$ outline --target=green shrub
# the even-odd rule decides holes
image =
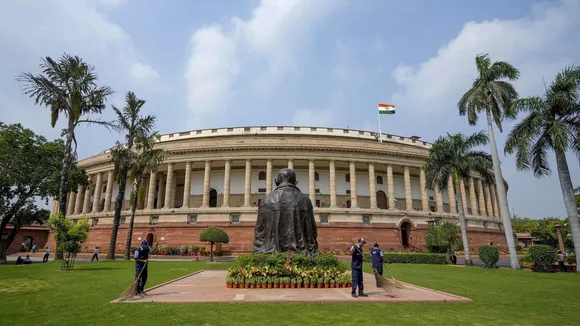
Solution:
[[[417,264],[446,264],[446,260],[447,258],[446,254],[432,253],[407,253],[385,252],[384,255],[384,261],[387,263]],[[364,254],[365,258],[369,261],[371,260],[370,253],[366,252]]]
[[[523,249],[524,248],[520,245],[516,245],[515,247],[516,251],[522,251]]]
[[[529,254],[534,262],[535,266],[535,272],[546,272],[550,270],[553,264],[557,259],[555,250],[551,246],[545,245],[532,245],[529,250]]]
[[[497,247],[485,245],[483,245],[479,247],[479,258],[485,263],[485,267],[488,268],[494,268],[499,259],[499,251]]]
[[[574,264],[576,264],[576,255],[577,254],[573,253],[569,255],[565,259],[567,263],[571,265]]]

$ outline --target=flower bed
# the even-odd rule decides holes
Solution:
[[[286,254],[277,253],[273,254],[248,254],[239,256],[230,266],[226,279],[226,283],[229,288],[300,288],[304,287],[313,288],[327,288],[350,287],[351,277],[346,272],[344,265],[332,254],[321,254],[309,257],[301,254]]]

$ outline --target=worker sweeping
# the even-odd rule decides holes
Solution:
[[[363,297],[367,297],[368,295],[364,293],[363,276],[363,248],[366,243],[365,238],[360,238],[355,245],[351,246],[350,252],[352,259],[351,265],[352,271],[352,291],[351,293],[352,297],[357,298],[360,296]],[[358,296],[356,292],[358,286]]]
[[[140,247],[135,250],[134,256],[136,264],[135,267],[135,276],[138,281],[136,295],[142,296],[146,295],[144,289],[147,281],[148,275],[148,260],[151,250],[148,245],[147,240],[142,240]]]
[[[373,248],[370,252],[372,260],[372,266],[376,273],[375,274],[376,285],[377,287],[381,287],[379,283],[379,275],[382,276],[383,274],[384,255],[379,246],[378,242],[375,242]]]

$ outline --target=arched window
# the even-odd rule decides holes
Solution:
[[[266,180],[266,178],[267,176],[265,171],[260,171],[258,175],[258,180]]]
[[[345,176],[345,182],[350,183],[350,173],[347,173]]]
[[[319,181],[319,178],[320,176],[318,172],[315,172],[314,177],[315,177],[315,181]]]
[[[383,182],[383,177],[381,176],[377,176],[376,179],[376,184],[381,184],[382,186]]]

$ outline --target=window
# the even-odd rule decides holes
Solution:
[[[429,200],[431,201],[435,200],[433,196],[429,196]]]
[[[190,135],[190,132],[183,132],[179,133],[179,136],[186,136]]]
[[[315,181],[319,181],[320,177],[319,173],[317,172],[316,171],[314,175]]]
[[[351,201],[349,200],[347,200],[346,204],[347,208],[350,208],[351,206]]]
[[[349,130],[345,130],[347,129],[343,130],[343,133],[348,134],[349,132]]]
[[[228,128],[227,131],[229,132],[233,132],[233,128]]]
[[[376,179],[376,184],[381,184],[382,186],[384,179],[383,181],[383,177],[381,176],[377,176]]]
[[[125,224],[126,218],[125,217],[121,217],[120,220],[120,224]]]
[[[258,180],[266,180],[267,176],[266,172],[264,171],[260,171],[258,175]]]
[[[234,224],[238,224],[240,221],[240,216],[238,215],[231,215],[230,218],[231,223]]]
[[[217,133],[218,130],[216,129],[212,129],[211,132],[213,133]]]
[[[202,130],[198,130],[197,129],[196,134],[201,134],[202,132]]]
[[[150,219],[150,224],[153,225],[157,225],[159,221],[159,216],[152,216]]]
[[[302,129],[299,127],[294,127],[295,132],[296,131],[300,131]]]
[[[359,131],[359,135],[364,135],[364,131]]]
[[[370,216],[363,216],[362,219],[364,225],[370,225]]]
[[[326,215],[320,215],[320,223],[323,224],[328,224],[328,216]]]
[[[266,188],[258,188],[258,193],[266,193]]]
[[[311,132],[312,130],[313,132],[317,131],[317,128],[311,128]]]
[[[349,190],[346,190],[346,194],[349,195],[351,194],[351,190],[347,189]]]
[[[247,131],[251,131],[251,128],[250,127],[246,127],[245,126],[244,131],[249,132]]]
[[[267,127],[261,127],[260,130],[263,131],[267,131]]]
[[[349,184],[350,180],[350,173],[347,173],[345,176],[345,182],[348,182]]]
[[[191,215],[189,216],[188,217],[188,223],[191,224],[196,224],[197,222],[197,215]]]
[[[333,129],[331,128],[327,128],[327,132],[333,132]]]
[[[430,210],[431,212],[435,212],[436,211],[436,207],[434,206],[430,206]]]
[[[278,132],[279,131],[283,131],[284,128],[282,127],[277,127]]]
[[[317,199],[316,201],[315,199],[315,203],[316,207],[320,207],[320,200]]]
[[[319,194],[320,193],[320,189],[315,189],[315,193]]]

